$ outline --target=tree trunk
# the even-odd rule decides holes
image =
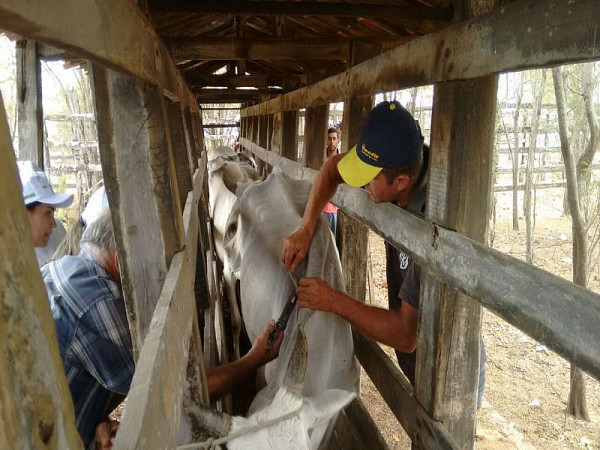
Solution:
[[[590,132],[590,137],[586,146],[577,163],[576,170],[579,192],[579,199],[582,205],[585,220],[588,221],[588,211],[590,183],[594,157],[598,149],[600,142],[600,128],[597,121],[593,101],[594,82],[593,81],[593,71],[594,63],[588,63],[583,65],[582,83],[582,93],[586,117]]]
[[[542,69],[540,74],[541,78],[539,82],[533,84],[534,88],[533,92],[534,98],[533,110],[532,110],[528,156],[528,160],[526,170],[526,178],[524,194],[524,208],[526,224],[526,260],[529,264],[533,264],[534,258],[534,239],[535,217],[534,199],[535,193],[535,187],[533,184],[533,170],[535,162],[535,155],[537,147],[537,142],[540,114],[546,79],[546,69]]]
[[[517,231],[519,230],[518,211],[518,195],[519,173],[519,120],[523,91],[522,83],[520,82],[517,93],[517,100],[513,117],[513,150],[512,154],[513,184],[513,230]]]
[[[587,229],[580,205],[575,160],[568,138],[569,133],[566,118],[566,104],[563,80],[562,66],[552,69],[556,99],[561,147],[565,170],[567,185],[567,195],[573,230],[573,279],[576,284],[587,287],[589,259]],[[585,396],[585,382],[580,370],[571,364],[571,375],[570,392],[566,411],[579,419],[590,421]]]

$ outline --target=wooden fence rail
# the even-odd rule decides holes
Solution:
[[[421,219],[391,204],[374,204],[363,190],[341,185],[332,201],[348,214],[366,225],[393,245],[410,253],[421,266],[426,267],[435,277],[472,297],[505,320],[554,350],[562,356],[600,380],[600,355],[597,344],[600,340],[600,328],[597,324],[600,317],[600,296],[573,283],[478,243],[460,234]],[[272,167],[277,166],[294,178],[313,180],[317,172],[262,148],[245,138],[240,138],[240,144]]]

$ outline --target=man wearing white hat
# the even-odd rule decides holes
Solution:
[[[32,233],[34,247],[39,248],[45,248],[48,244],[52,234],[57,225],[54,216],[55,208],[62,208],[70,206],[73,201],[73,194],[59,194],[55,193],[44,172],[40,170],[37,166],[30,161],[19,161],[18,166],[23,192],[23,200],[28,211],[28,215]],[[49,250],[46,253],[52,254],[54,252]],[[41,262],[38,260],[41,265],[47,261]]]

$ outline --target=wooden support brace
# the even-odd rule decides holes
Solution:
[[[374,384],[404,429],[418,448],[439,449],[456,449],[460,448],[451,435],[447,432],[442,423],[431,418],[428,413],[415,398],[412,386],[406,377],[400,371],[383,350],[375,343],[370,341],[357,332],[353,333],[356,356]]]
[[[328,105],[321,105],[314,107],[306,108],[305,115],[304,144],[304,161],[306,166],[318,171],[324,163],[325,159],[325,153],[327,138],[327,131]]]
[[[0,94],[0,197],[4,212],[0,217],[0,251],[3,256],[0,265],[0,382],[0,448],[10,449],[25,448],[83,448],[75,423],[74,409],[65,376],[47,296],[34,253],[31,230],[25,207],[3,102]]]
[[[298,111],[282,111],[281,142],[281,155],[286,158],[290,159],[294,161],[297,160],[298,150]]]
[[[141,348],[172,257],[181,245],[174,220],[173,201],[169,179],[168,150],[159,92],[155,88],[126,76],[94,66],[92,71],[96,116],[104,119],[97,122],[101,161],[112,217],[121,271],[121,277],[126,307],[136,356]]]
[[[184,133],[186,142],[186,146],[188,154],[190,168],[193,174],[198,167],[198,159],[200,155],[197,149],[197,144],[195,135],[193,131],[192,116],[190,109],[182,106],[182,117],[184,129]]]
[[[115,447],[121,449],[152,448],[175,448],[190,346],[190,338],[193,334],[196,312],[193,296],[198,230],[197,200],[191,191],[187,200],[185,214],[185,229],[187,246],[173,256],[171,265],[152,318],[152,324],[144,342],[136,368],[122,422],[116,437]],[[195,362],[201,363],[201,358]]]
[[[181,111],[179,103],[173,102],[165,98],[166,113],[165,117],[167,121],[170,134],[177,184],[177,190],[179,194],[180,204],[184,204],[188,194],[192,189],[192,176],[190,168],[190,162],[189,153],[187,147],[186,137],[184,133]]]

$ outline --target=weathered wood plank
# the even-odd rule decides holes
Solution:
[[[264,88],[251,90],[234,88],[230,89],[225,89],[197,88],[193,89],[194,95],[205,103],[208,103],[210,99],[220,100],[227,99],[244,99],[245,102],[250,99],[259,98],[264,95],[278,95],[284,92],[282,89],[274,87],[275,88]],[[230,100],[230,103],[235,103],[234,101]]]
[[[428,222],[390,204],[374,204],[363,190],[341,185],[333,201],[352,217],[360,221],[393,245],[410,253],[418,264],[427,268],[438,280],[450,285],[477,300],[484,306],[535,339],[543,343],[596,378],[600,379],[600,357],[596,343],[600,341],[600,296],[571,282],[476,242],[458,233]],[[313,170],[261,148],[252,142],[242,138],[243,146],[274,167],[277,166],[294,178],[312,181],[317,173]]]
[[[10,449],[17,448],[84,448],[74,424],[74,410],[59,351],[53,319],[51,315],[47,297],[33,249],[32,236],[26,211],[22,199],[21,188],[3,102],[0,94],[0,199],[4,211],[0,218],[0,251],[3,256],[0,266],[0,387],[0,448]]]
[[[298,149],[298,111],[284,111],[282,114],[282,126],[281,133],[282,131],[280,154],[284,157],[295,161],[297,159]]]
[[[66,0],[51,3],[43,0],[4,0],[0,5],[0,28],[14,32],[20,35],[64,50],[73,55],[90,60],[102,66],[126,73],[132,76],[168,90],[179,98],[182,103],[194,110],[199,108],[174,64],[168,51],[154,31],[149,21],[133,2],[116,0],[108,0],[100,2],[93,0]],[[67,22],[73,26],[63,26]]]
[[[198,151],[194,134],[190,109],[182,106],[182,110],[181,110],[187,151],[189,160],[189,165],[193,175],[196,169],[198,169],[198,159],[200,155]]]
[[[44,169],[43,146],[43,121],[41,71],[36,42],[28,39],[19,39],[16,44],[17,80],[17,108],[19,151],[19,159],[32,161],[40,168]]]
[[[595,0],[576,0],[568,2],[553,0],[523,0],[506,4],[485,15],[447,27],[440,31],[417,39],[356,66],[342,73],[274,99],[242,110],[242,116],[264,114],[287,110],[293,110],[382,92],[447,81],[468,79],[496,73],[568,63],[594,60],[599,59],[597,37],[600,33],[600,24],[597,19],[600,14],[600,3]]]
[[[327,122],[329,105],[320,105],[315,107],[306,108],[305,115],[304,142],[304,161],[307,166],[318,171],[324,163],[325,159],[327,136]]]
[[[342,211],[338,211],[337,236],[346,289],[347,293],[358,301],[365,302],[366,284],[368,241],[368,228]],[[373,102],[373,97],[365,97],[358,99],[348,99],[344,104],[342,142],[342,152],[348,152],[353,144],[357,141],[363,121],[372,108]]]
[[[285,1],[242,1],[236,0],[224,2],[212,1],[202,2],[201,5],[192,0],[154,0],[152,4],[152,9],[159,10],[211,13],[224,13],[229,14],[234,10],[236,14],[267,15],[335,16],[342,17],[375,17],[389,19],[395,22],[406,20],[439,20],[446,21],[452,19],[452,8],[446,7],[411,6],[387,4],[365,4],[333,2],[313,2],[309,1],[300,3]]]
[[[397,419],[414,443],[418,448],[439,449],[460,449],[458,445],[444,428],[443,424],[431,418],[414,396],[413,389],[410,383],[378,345],[368,340],[359,333],[353,332],[355,353],[361,364]]]
[[[198,224],[197,228],[198,232],[195,242],[186,242],[186,248],[190,253],[190,260],[193,260],[194,268],[194,293],[195,313],[192,319],[192,332],[190,338],[190,346],[186,374],[188,382],[186,396],[191,399],[197,404],[206,405],[210,404],[204,359],[202,336],[200,328],[200,315],[202,311],[198,299],[198,295],[201,291],[206,297],[207,293],[207,279],[205,267],[204,254],[204,239],[206,230],[201,229],[205,224],[201,210],[204,201],[203,192],[207,171],[197,168],[194,173],[192,185],[193,189],[191,193],[191,205],[188,197],[181,222],[186,223],[193,219],[189,216],[193,214]],[[205,167],[206,161],[206,156],[204,153],[200,161]],[[184,409],[185,413],[190,417],[190,411]],[[193,244],[196,248],[189,248]]]
[[[172,150],[179,196],[180,204],[184,204],[186,200],[188,192],[192,191],[192,174],[190,168],[190,160],[183,128],[182,117],[179,103],[173,102],[165,98],[166,109],[165,114],[168,125],[168,130],[170,134]]]
[[[197,202],[189,192],[184,216],[187,247],[173,256],[170,268],[154,313],[149,331],[145,339],[128,396],[128,400],[115,443],[115,449],[160,448],[175,448],[187,365],[190,340],[196,313],[193,291],[198,231]]]
[[[440,84],[435,87],[426,213],[428,220],[457,231],[477,242],[484,242],[486,234],[490,209],[497,88],[497,75],[478,79]],[[481,313],[479,303],[428,276],[422,282],[423,293],[420,304],[415,389],[418,399],[433,418],[444,421],[444,425],[464,450],[474,446],[479,370]]]
[[[175,61],[200,60],[244,60],[248,59],[259,60],[297,59],[308,60],[348,60],[350,51],[357,41],[387,49],[394,48],[409,41],[409,38],[375,38],[360,40],[345,38],[333,38],[309,37],[300,39],[281,37],[259,38],[229,38],[225,39],[206,37],[174,37],[169,40],[172,54]],[[242,76],[222,75],[205,75],[193,76],[189,78],[191,84],[215,86],[224,85],[235,87],[250,86],[254,87],[280,85],[287,81],[293,84],[306,84],[306,75],[292,74],[288,75],[246,75]],[[224,84],[209,84],[211,83],[226,83]]]
[[[100,155],[112,217],[121,271],[121,277],[126,307],[136,356],[140,350],[167,273],[167,265],[178,245],[173,236],[174,226],[170,232],[165,232],[160,219],[161,210],[169,209],[159,205],[170,192],[169,180],[160,176],[160,171],[164,170],[166,149],[164,126],[158,93],[155,89],[126,76],[94,66],[92,72],[96,114],[104,119],[97,122]],[[149,88],[154,93],[153,100],[147,96]],[[158,154],[162,154],[158,160],[154,157]]]
[[[281,154],[283,137],[283,112],[272,114],[272,127],[270,135],[270,150],[278,154]]]
[[[201,74],[191,75],[186,77],[191,87],[206,87],[204,86],[216,87],[220,86],[229,88],[244,87],[249,87],[266,88],[272,86],[282,86],[286,83],[298,84],[306,84],[307,80],[306,74],[300,74],[290,73],[288,74],[243,75],[235,75],[227,74],[213,75]]]
[[[361,399],[359,397],[353,401],[340,412],[335,428],[332,440],[336,439],[343,449],[348,450],[354,449],[359,450],[367,449],[372,450],[385,450],[389,449],[380,431],[370,415]],[[335,446],[334,444],[328,448]]]

